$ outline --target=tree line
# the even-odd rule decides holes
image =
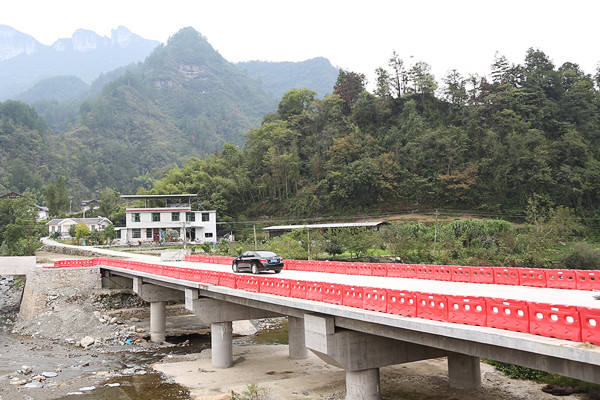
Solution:
[[[409,68],[394,52],[386,68],[378,68],[374,93],[367,92],[364,74],[341,70],[331,95],[320,99],[309,89],[295,89],[287,92],[278,104],[277,112],[264,116],[261,126],[248,132],[241,148],[229,143],[213,155],[203,158],[196,157],[169,171],[154,186],[152,193],[197,193],[203,205],[219,210],[221,217],[269,215],[310,216],[389,210],[404,210],[422,207],[440,207],[504,213],[524,213],[529,206],[548,211],[560,206],[572,209],[578,214],[597,219],[600,183],[599,72],[594,76],[584,73],[576,63],[566,63],[557,68],[542,50],[529,49],[522,64],[510,64],[505,57],[496,54],[489,78],[476,75],[463,76],[454,69],[443,78],[443,86],[438,84],[428,64],[419,62]]]

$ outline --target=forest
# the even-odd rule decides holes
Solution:
[[[456,71],[450,71],[439,86],[428,64],[420,62],[408,67],[394,52],[385,68],[378,68],[374,92],[367,91],[364,75],[341,69],[332,94],[321,99],[308,89],[293,89],[283,96],[275,113],[265,115],[260,127],[249,131],[242,147],[229,143],[209,157],[192,157],[181,167],[171,168],[149,193],[197,193],[203,206],[218,210],[221,217],[286,216],[290,218],[381,213],[438,208],[476,211],[488,215],[524,215],[531,208],[542,214],[561,206],[592,222],[598,220],[600,179],[599,72],[594,76],[584,73],[575,63],[566,63],[557,68],[542,50],[529,49],[522,64],[510,64],[505,57],[496,54],[489,77],[475,75],[463,76]]]

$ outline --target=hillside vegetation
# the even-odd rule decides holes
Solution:
[[[600,140],[598,83],[600,78],[584,74],[576,64],[566,63],[557,69],[543,51],[529,49],[522,64],[510,65],[504,57],[497,56],[492,67],[491,80],[475,76],[465,77],[453,71],[443,78],[444,85],[439,88],[427,64],[419,62],[407,70],[397,57],[392,57],[389,69],[379,68],[375,94],[365,91],[364,75],[341,70],[332,95],[319,99],[309,90],[291,90],[282,97],[276,113],[265,116],[261,127],[247,132],[245,145],[226,144],[219,153],[205,158],[197,157],[170,171],[154,186],[153,193],[197,192],[203,204],[229,215],[241,216],[282,215],[297,217],[433,207],[479,210],[489,213],[524,213],[528,210],[548,210],[561,206],[575,210],[581,215],[597,218],[600,183]]]

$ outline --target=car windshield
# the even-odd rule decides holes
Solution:
[[[255,253],[260,257],[269,258],[273,258],[278,257],[276,253],[269,251],[256,251]]]

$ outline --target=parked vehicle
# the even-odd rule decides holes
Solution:
[[[249,271],[255,274],[257,274],[263,271],[273,271],[279,274],[284,267],[283,259],[275,253],[270,251],[247,251],[232,261],[232,270],[236,273],[244,271]]]

